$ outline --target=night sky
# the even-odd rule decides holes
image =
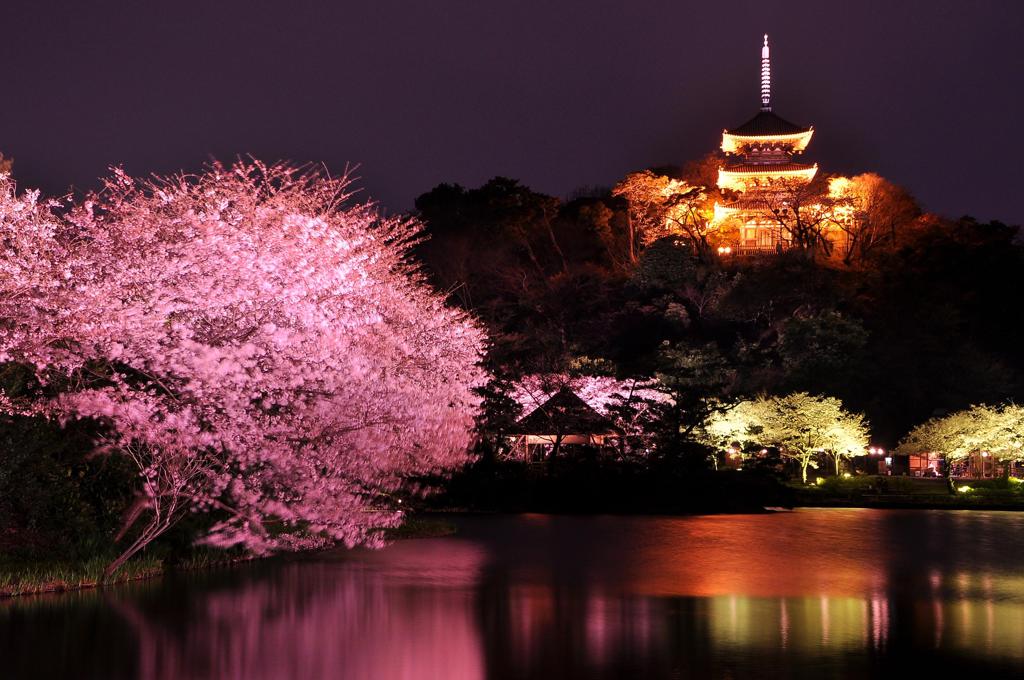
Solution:
[[[766,2],[600,1],[376,0],[365,2],[209,0],[202,2],[4,2],[0,11],[0,54],[5,85],[0,98],[0,151],[13,157],[20,186],[39,186],[50,192],[93,187],[109,165],[121,164],[134,175],[197,168],[212,156],[228,160],[239,154],[325,163],[333,172],[358,162],[362,187],[391,210],[407,210],[417,195],[444,181],[474,186],[497,174],[514,177],[538,190],[563,197],[581,185],[611,185],[627,171],[697,158],[718,145],[722,128],[738,125],[757,112],[760,34],[771,35],[775,113],[817,129],[807,156],[828,172],[875,171],[911,189],[928,210],[1024,223],[1024,46],[1024,2]]]

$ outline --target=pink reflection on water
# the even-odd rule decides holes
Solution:
[[[474,680],[486,677],[473,591],[468,586],[479,567],[480,550],[453,540],[436,547],[425,542],[406,554],[411,562],[393,565],[394,569],[370,569],[345,563],[297,564],[287,566],[274,579],[255,580],[233,588],[207,593],[201,608],[193,612],[183,632],[147,620],[140,608],[126,600],[113,603],[134,629],[139,643],[140,677],[145,680],[172,680],[197,676],[235,680],[346,678],[350,680],[421,680],[427,678]],[[419,567],[427,586],[411,587],[410,576]]]
[[[612,623],[619,613],[616,600],[610,600],[601,594],[595,594],[588,598],[586,625],[586,643],[589,657],[597,664],[603,664],[610,656]]]
[[[561,670],[574,677],[600,677],[625,663],[670,664],[682,641],[698,641],[684,653],[727,659],[784,653],[790,658],[822,658],[872,650],[882,655],[896,653],[911,633],[920,650],[1024,658],[1019,642],[1024,626],[1024,576],[926,561],[893,564],[879,512],[838,511],[727,517],[573,519],[533,517],[514,522],[501,540],[460,538],[400,542],[382,551],[343,552],[271,570],[272,578],[237,578],[231,585],[202,592],[181,625],[147,619],[140,604],[117,603],[137,636],[143,678],[209,677],[226,678],[326,677],[419,680],[427,678],[466,680],[498,674],[504,677],[560,677]]]
[[[588,658],[598,666],[619,655],[649,651],[655,642],[661,642],[664,636],[661,629],[663,613],[649,599],[624,599],[598,594],[588,597],[586,620],[586,649]]]
[[[883,649],[888,641],[890,620],[889,619],[889,603],[888,599],[878,594],[872,596],[871,601],[872,647],[876,649]]]

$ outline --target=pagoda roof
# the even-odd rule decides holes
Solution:
[[[817,166],[793,162],[780,162],[758,163],[745,162],[726,166],[724,170],[732,173],[755,174],[764,174],[796,172],[809,170]]]
[[[789,122],[770,111],[762,110],[750,120],[736,128],[727,130],[727,134],[743,137],[756,137],[790,135],[805,133],[811,130],[811,127],[803,127]]]
[[[792,179],[810,182],[817,172],[817,165],[807,165],[799,163],[789,162],[753,163],[747,162],[728,166],[719,170],[717,184],[720,189],[727,189],[745,191],[749,180],[761,177],[767,177],[773,180]]]

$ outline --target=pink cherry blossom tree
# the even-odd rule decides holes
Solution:
[[[484,338],[478,326],[429,288],[408,255],[422,228],[416,221],[384,216],[372,204],[352,202],[348,180],[280,165],[240,162],[230,167],[215,164],[202,174],[137,181],[117,170],[101,190],[77,205],[41,201],[37,193],[17,194],[11,180],[0,177],[0,360],[33,365],[50,394],[30,405],[36,412],[60,418],[93,418],[108,425],[101,448],[134,461],[141,478],[140,500],[123,530],[131,542],[108,570],[109,574],[190,512],[212,511],[217,519],[205,541],[216,546],[242,545],[258,553],[337,540],[348,545],[381,543],[380,528],[396,525],[401,515],[389,498],[407,476],[440,472],[464,462],[479,401],[474,391],[486,377],[479,364]],[[0,400],[7,410],[23,406]]]

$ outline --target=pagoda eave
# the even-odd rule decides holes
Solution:
[[[744,191],[752,184],[769,183],[783,181],[796,181],[804,183],[810,182],[816,174],[818,168],[817,163],[810,167],[791,163],[778,165],[774,167],[770,164],[759,166],[736,167],[729,169],[723,168],[719,169],[717,185],[721,189],[727,189],[737,191]]]
[[[747,135],[731,133],[727,130],[723,131],[721,147],[722,151],[727,154],[741,154],[746,149],[754,146],[773,147],[785,147],[795,153],[803,152],[809,144],[814,131],[812,126],[805,131],[789,134],[767,135]]]

